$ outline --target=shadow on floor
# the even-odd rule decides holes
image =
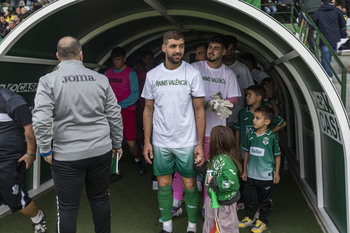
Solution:
[[[130,156],[124,156],[120,164],[122,179],[114,183],[110,186],[112,221],[112,232],[125,233],[158,233],[161,229],[161,225],[158,221],[160,215],[157,202],[157,192],[152,190],[151,171],[151,166],[148,165],[146,174],[142,176],[138,174],[136,166]],[[276,185],[273,200],[273,205],[268,227],[265,232],[292,233],[298,232],[303,233],[318,233],[322,232],[311,210],[302,195],[298,186],[288,171],[282,171],[280,184]],[[0,233],[15,233],[32,232],[31,221],[27,218],[18,213],[7,215],[0,219]],[[56,202],[54,190],[52,189],[34,200],[46,214],[47,218],[48,232],[53,233],[55,228]],[[78,218],[77,227],[77,233],[87,233],[94,232],[90,208],[85,193],[83,192]],[[186,232],[187,223],[186,210],[184,210],[184,214],[173,219],[174,228],[177,233],[182,232]],[[199,212],[198,221],[198,232],[201,232],[201,227],[204,220]],[[238,212],[240,220],[244,215],[244,209]],[[250,232],[250,228],[242,229],[240,232]],[[203,192],[200,192],[201,196],[201,206],[203,202]]]

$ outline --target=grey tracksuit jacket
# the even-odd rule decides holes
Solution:
[[[51,143],[53,139],[53,148],[55,160],[66,161],[73,161],[98,156],[106,153],[113,148],[120,148],[123,136],[122,118],[120,112],[121,109],[117,102],[115,95],[109,84],[107,77],[84,67],[81,61],[75,60],[67,60],[60,63],[57,70],[40,78],[37,91],[35,98],[35,106],[33,112],[33,127],[38,146],[43,153],[48,153],[51,148]]]

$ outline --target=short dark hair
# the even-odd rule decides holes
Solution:
[[[264,97],[265,93],[264,88],[262,86],[258,85],[253,85],[249,86],[247,89],[246,87],[246,91],[249,90],[253,91],[255,94],[255,95],[259,96]]]
[[[79,53],[82,49],[80,42],[75,38],[70,36],[67,36],[60,39],[57,44],[57,52],[60,58],[66,59],[75,58],[79,56]]]
[[[220,35],[216,35],[212,37],[209,40],[209,44],[212,43],[217,43],[222,44],[220,45],[224,48],[222,49],[227,49],[227,47],[228,47],[224,36]]]
[[[234,44],[233,45],[236,49],[237,43],[237,38],[234,36],[230,35],[226,35],[226,36],[225,40],[226,38],[227,48],[230,44]]]
[[[111,54],[111,58],[113,59],[117,57],[126,57],[126,52],[124,48],[122,47],[116,47],[112,50]]]
[[[262,114],[264,118],[270,120],[270,124],[272,122],[275,114],[274,113],[273,109],[271,107],[267,106],[261,106],[257,108],[256,108],[254,112],[257,112]]]
[[[180,39],[184,39],[184,36],[180,30],[171,30],[166,32],[165,32],[163,36],[163,44],[167,44],[169,39],[179,40]]]

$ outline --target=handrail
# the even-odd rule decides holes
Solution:
[[[341,87],[340,93],[341,99],[345,107],[346,105],[346,95],[347,75],[347,71],[344,65],[340,59],[339,58],[337,54],[330,45],[326,39],[320,31],[305,9],[302,5],[299,5],[301,11],[304,15],[308,22],[309,23],[311,24],[315,31],[316,35],[315,46],[316,46],[315,51],[313,51],[309,50],[314,53],[315,57],[321,62],[321,57],[323,57],[330,68],[331,69],[334,76],[340,85]],[[332,56],[341,69],[341,77],[339,77],[324,54],[320,49],[319,42],[321,39],[325,45],[329,50]],[[299,15],[299,13],[294,5],[295,4],[290,4],[290,23],[291,23],[294,30],[296,32],[298,31],[296,26],[295,23],[296,22],[294,13],[298,13],[295,15]],[[274,15],[289,13],[287,12],[282,12],[278,11],[272,14],[276,14]],[[261,4],[262,7],[270,4]]]
[[[302,5],[300,5],[300,9],[304,14],[308,21],[313,27],[316,33],[316,48],[315,55],[316,57],[320,62],[321,56],[319,56],[319,52],[321,52],[321,54],[331,69],[333,74],[341,86],[340,97],[345,107],[346,105],[346,93],[347,75],[347,71],[344,65],[336,53],[323,35],[318,28],[308,13],[307,13]],[[324,54],[319,48],[319,42],[320,38],[327,47],[332,55],[332,56],[341,69],[341,77],[339,77],[336,73],[328,60],[324,55]]]

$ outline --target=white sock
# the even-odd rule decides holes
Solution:
[[[163,222],[163,230],[167,231],[168,232],[172,232],[173,230],[172,220],[168,220],[170,221]]]
[[[37,216],[31,218],[32,222],[35,223],[39,223],[42,219],[44,215],[42,211],[40,210],[39,209]]]
[[[196,228],[197,230],[196,225],[198,224],[194,223],[188,222],[187,232],[190,231],[192,231],[196,233]]]
[[[178,208],[179,207],[180,207],[182,200],[179,200],[173,199],[173,206]]]

